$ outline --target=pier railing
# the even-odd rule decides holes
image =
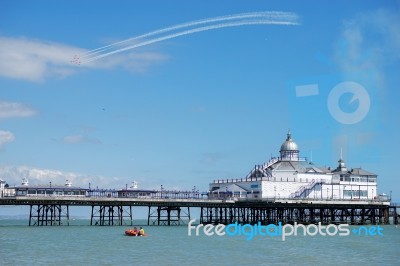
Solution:
[[[58,203],[63,202],[64,204],[71,203],[74,205],[89,205],[98,202],[112,202],[118,204],[131,204],[134,202],[139,203],[137,205],[145,205],[151,203],[198,203],[211,204],[209,203],[223,204],[227,203],[234,204],[237,202],[246,203],[244,202],[253,203],[280,203],[285,204],[289,203],[326,204],[345,204],[380,205],[385,205],[393,207],[400,207],[400,203],[391,203],[388,201],[376,199],[372,200],[352,199],[342,199],[308,198],[290,198],[274,197],[254,199],[255,198],[241,198],[231,197],[207,199],[209,198],[192,198],[184,199],[174,198],[176,199],[168,198],[120,198],[98,197],[65,196],[61,197],[40,196],[16,196],[10,197],[0,198],[0,205],[24,205],[37,204],[38,202],[45,203]]]
[[[213,180],[213,184],[235,183],[240,182],[259,181],[281,182],[294,182],[305,183],[309,183],[308,179],[304,179],[299,180],[294,177],[288,178],[290,177],[272,177],[274,176],[268,177],[264,176],[262,177],[248,177],[244,178],[228,179],[219,179]]]

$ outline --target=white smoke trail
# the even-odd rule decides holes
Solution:
[[[274,22],[268,21],[259,20],[255,21],[244,21],[240,22],[226,23],[214,25],[201,27],[172,34],[166,36],[160,37],[146,41],[141,42],[122,48],[109,52],[95,56],[84,61],[85,62],[90,62],[110,55],[122,52],[128,50],[155,43],[174,38],[181,36],[195,33],[210,30],[228,27],[242,26],[244,25],[267,24],[292,25],[292,23],[286,22]]]
[[[285,16],[287,20],[295,20],[297,16],[294,14],[286,12],[254,12],[252,13],[243,13],[234,15],[230,15],[200,20],[176,25],[158,30],[147,33],[142,35],[118,42],[105,46],[88,51],[83,57],[98,53],[107,50],[111,49],[115,46],[119,46],[128,42],[135,41],[148,37],[171,31],[183,28],[186,28],[198,25],[230,20],[245,19],[261,17],[278,18],[283,19]]]
[[[285,25],[297,25],[299,24],[297,15],[293,13],[283,12],[255,12],[253,13],[245,13],[234,15],[219,17],[196,21],[186,23],[177,25],[151,32],[132,38],[109,45],[92,50],[79,57],[79,60],[85,63],[91,62],[111,55],[132,49],[170,39],[189,34],[228,27],[234,27],[246,25],[266,24]],[[162,33],[170,32],[179,29],[188,28],[199,25],[225,21],[230,21],[232,20],[239,20],[234,22],[220,23],[215,25],[203,26],[169,34],[165,36],[157,37],[147,40],[142,40],[149,37],[159,35]]]

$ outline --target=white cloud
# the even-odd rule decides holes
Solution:
[[[0,130],[0,148],[2,148],[2,146],[6,143],[11,142],[15,140],[15,138],[13,134],[11,132],[7,131]]]
[[[143,72],[151,65],[165,60],[167,57],[163,54],[152,52],[147,52],[123,54],[109,57],[104,59],[82,65],[77,65],[71,62],[76,55],[85,54],[88,50],[72,46],[59,43],[24,38],[4,37],[0,37],[0,76],[17,79],[22,79],[32,81],[41,81],[47,78],[52,77],[62,78],[75,73],[79,70],[84,69],[122,67],[137,72]]]
[[[68,135],[70,136],[66,136],[63,138],[63,142],[73,144],[78,143],[82,143],[83,141],[83,136],[79,135]]]
[[[91,187],[108,188],[113,188],[117,189],[125,187],[125,180],[120,177],[115,177],[97,176],[85,174],[50,169],[36,168],[25,166],[0,166],[0,177],[11,186],[20,185],[23,178],[28,178],[29,184],[34,185],[46,185],[50,182],[55,185],[64,185],[67,179],[71,182],[73,186],[83,187],[87,188],[91,182]]]
[[[359,14],[352,19],[344,22],[342,34],[340,40],[336,46],[336,50],[335,59],[342,71],[379,70],[384,65],[389,64],[400,59],[400,15],[394,11],[386,9],[381,9],[376,11]]]
[[[24,79],[32,81],[39,81],[48,76],[65,76],[73,72],[74,68],[70,61],[74,54],[82,52],[84,50],[77,48],[57,43],[45,42],[23,38],[0,37],[0,75],[6,77],[20,79]]]
[[[28,117],[36,115],[37,111],[30,107],[21,103],[13,102],[1,102],[0,100],[0,119],[18,117]]]
[[[119,67],[126,69],[133,72],[140,73],[145,73],[149,67],[153,65],[164,61],[168,59],[168,56],[160,53],[154,52],[130,52],[125,54],[117,54],[82,64],[81,67],[86,68],[96,68],[103,69]]]
[[[0,119],[12,118],[17,117],[29,117],[34,115],[38,112],[32,108],[21,103],[13,102],[5,102],[0,101]],[[6,143],[11,142],[15,140],[15,137],[12,132],[0,130],[0,149]]]
[[[50,181],[54,185],[64,185],[67,180],[71,182],[73,186],[88,188],[90,183],[91,188],[108,189],[122,189],[128,186],[130,186],[133,181],[137,181],[140,189],[160,189],[160,185],[163,184],[164,188],[169,190],[173,189],[180,190],[189,190],[193,187],[193,183],[187,181],[182,179],[160,178],[160,176],[149,176],[147,175],[138,177],[126,176],[115,176],[93,175],[89,174],[65,171],[53,169],[39,168],[27,166],[20,166],[0,165],[0,179],[1,179],[11,186],[16,186],[21,184],[23,178],[28,178],[29,184],[32,185],[49,185]],[[219,176],[228,176],[230,175],[218,173]],[[167,183],[166,180],[170,180]]]
[[[64,137],[63,140],[64,143],[73,144],[91,143],[92,144],[101,144],[101,142],[100,140],[96,138],[92,138],[87,136],[84,136],[79,134],[77,135],[69,135]]]

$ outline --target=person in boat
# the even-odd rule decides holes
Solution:
[[[145,234],[145,232],[143,228],[141,227],[140,226],[139,234],[137,235],[142,236],[146,235]]]
[[[138,235],[138,232],[137,227],[134,227],[133,232],[134,235]]]

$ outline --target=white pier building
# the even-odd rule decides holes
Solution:
[[[369,201],[378,199],[377,188],[377,175],[361,168],[347,168],[345,161],[341,157],[336,168],[324,167],[317,166],[303,158],[299,158],[299,148],[292,138],[290,131],[289,131],[286,139],[281,146],[280,151],[280,156],[272,158],[268,161],[261,165],[256,165],[245,178],[233,179],[214,180],[209,186],[209,194],[210,198],[231,198],[272,199],[276,200],[281,199],[345,200]]]

